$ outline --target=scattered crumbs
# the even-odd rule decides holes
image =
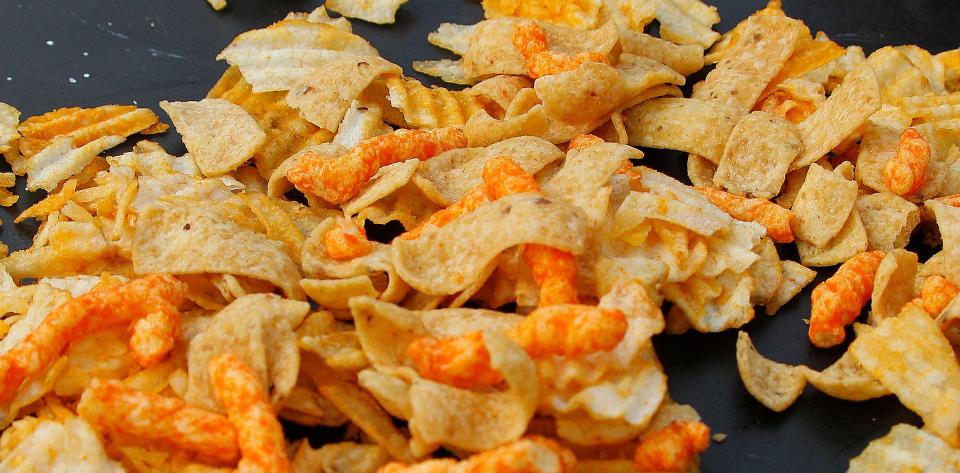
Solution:
[[[717,443],[722,443],[726,440],[727,436],[727,434],[718,432],[718,433],[713,434],[712,437],[713,441]]]
[[[133,100],[133,104],[135,105],[139,105],[138,104],[137,100]]]
[[[107,27],[108,26],[112,27],[113,25],[113,23],[108,21],[107,23]]]
[[[51,40],[47,40],[46,43],[47,46],[54,46],[55,44],[55,42]]]
[[[90,74],[88,73],[84,73],[83,76],[85,78],[90,78]]]
[[[808,318],[803,318],[802,321],[805,325],[809,325],[810,323],[810,319]]]
[[[10,76],[7,76],[6,79],[7,81],[11,81],[14,79]]]
[[[89,56],[89,53],[85,51],[81,54],[86,57]]]
[[[78,83],[77,82],[77,80],[75,78],[71,77],[69,79],[68,77],[68,82],[72,84]]]
[[[154,22],[151,21],[149,24],[150,27],[153,28],[156,26]]]

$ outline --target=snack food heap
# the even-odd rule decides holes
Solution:
[[[160,102],[189,153],[177,157],[146,139],[120,155],[100,155],[131,137],[169,131],[151,109],[120,105],[60,109],[21,120],[16,108],[0,103],[0,149],[13,170],[0,176],[0,205],[13,206],[16,175],[49,195],[17,216],[42,222],[31,246],[0,259],[0,471],[199,471],[392,473],[696,471],[712,436],[693,406],[674,403],[651,340],[656,334],[738,330],[763,311],[771,317],[812,282],[819,267],[830,276],[812,291],[808,339],[817,348],[842,344],[852,324],[856,336],[841,359],[823,371],[766,360],[742,331],[735,349],[745,389],[771,410],[786,410],[810,385],[830,396],[854,402],[891,395],[920,416],[924,429],[899,424],[850,462],[850,471],[960,471],[960,325],[960,49],[932,54],[916,46],[883,47],[867,55],[859,46],[844,47],[785,14],[777,0],[721,35],[717,10],[697,0],[482,1],[487,20],[472,25],[442,24],[427,39],[461,59],[415,62],[412,68],[464,87],[429,87],[409,76],[322,7],[237,36],[217,57],[230,67],[200,101]],[[403,0],[329,1],[331,10],[377,23],[391,23]],[[641,165],[642,147],[685,152],[690,185]],[[320,446],[285,436],[283,425],[327,429],[329,440]],[[935,255],[924,259],[905,248],[912,239]],[[779,251],[793,246],[800,261],[781,260]],[[643,32],[656,20],[658,37]]]

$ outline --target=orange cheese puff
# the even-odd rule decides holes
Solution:
[[[372,243],[368,240],[364,229],[356,224],[350,219],[343,217],[337,217],[334,224],[323,236],[323,240],[326,253],[331,258],[339,260],[351,259],[369,254],[373,247]]]
[[[410,240],[418,238],[428,225],[439,227],[443,227],[459,217],[476,209],[489,200],[482,186],[479,186],[453,204],[432,214],[429,218],[410,230],[400,235],[400,238]]]
[[[700,422],[688,422],[676,421],[644,437],[636,449],[634,457],[634,467],[641,472],[685,472],[696,455],[700,454],[708,448],[710,431],[708,426]]]
[[[517,164],[511,159],[505,156],[500,156],[489,159],[483,166],[483,183],[486,195],[493,201],[508,195],[522,193],[537,193],[541,192],[539,185],[534,177]]]
[[[145,444],[160,446],[173,451],[184,451],[189,452],[208,462],[225,465],[233,464],[238,459],[237,437],[234,428],[225,416],[191,406],[179,399],[134,389],[114,380],[104,381],[95,379],[83,393],[77,408],[77,413],[99,430],[114,434],[120,434]]]
[[[530,268],[532,277],[539,287],[539,293],[538,306],[543,307],[558,304],[576,304],[578,300],[578,294],[576,285],[577,277],[577,258],[569,252],[537,244],[529,244],[524,247],[523,258]]]
[[[448,127],[428,130],[411,130],[403,129],[368,139],[361,142],[345,154],[337,158],[327,159],[315,153],[307,152],[287,171],[287,178],[300,191],[314,194],[333,204],[342,204],[357,195],[368,180],[373,177],[381,167],[413,158],[425,160],[452,149],[467,147],[467,139],[459,127]]]
[[[873,289],[874,278],[878,267],[884,256],[883,251],[871,251],[858,254],[841,265],[835,274],[819,285],[813,290],[811,298],[811,316],[808,334],[811,342],[816,346],[823,348],[831,347],[841,343],[845,337],[844,327],[853,323],[870,297]]]
[[[215,357],[209,364],[210,376],[215,392],[227,411],[227,417],[236,430],[241,457],[238,467],[238,472],[286,473],[292,471],[286,453],[286,445],[282,428],[272,409],[266,390],[253,370],[237,357],[229,352]]]
[[[185,295],[186,286],[169,275],[154,275],[140,279],[94,291],[73,299],[56,308],[23,340],[0,356],[0,403],[8,402],[16,395],[23,381],[40,373],[50,365],[70,343],[98,330],[148,317],[148,322],[133,325],[134,335],[131,340],[131,351],[136,359],[152,363],[165,355],[164,349],[169,350],[179,322],[178,307]],[[170,340],[153,340],[155,336],[165,337],[172,336]]]
[[[416,340],[407,347],[407,354],[412,360],[421,377],[452,386],[463,388],[469,388],[477,386],[489,386],[499,384],[503,379],[500,373],[491,366],[490,355],[486,348],[481,332],[477,331],[457,337],[423,337]]]
[[[605,55],[594,52],[586,52],[571,56],[571,55],[553,52],[548,49],[545,31],[537,24],[533,22],[521,22],[514,26],[512,43],[521,53],[527,61],[528,75],[535,79],[542,76],[555,74],[575,69],[585,62],[589,61],[603,63],[609,65],[609,60]]]
[[[435,459],[409,466],[401,463],[391,463],[381,468],[378,473],[546,473],[573,473],[576,466],[576,459],[573,453],[553,440],[538,436],[527,436],[504,446],[478,453],[460,462],[450,459]]]
[[[758,223],[766,228],[769,237],[778,243],[788,243],[794,240],[791,224],[795,217],[791,211],[765,199],[739,197],[714,188],[699,187],[695,189],[703,194],[716,206],[738,220]]]
[[[926,278],[922,285],[920,296],[921,303],[923,310],[932,316],[938,316],[947,306],[960,292],[960,288],[942,276],[938,275],[934,275]]]
[[[901,196],[906,196],[914,193],[923,186],[926,176],[926,169],[931,156],[931,148],[919,132],[913,128],[907,128],[901,135],[896,155],[884,164],[883,171],[884,184],[892,192]]]

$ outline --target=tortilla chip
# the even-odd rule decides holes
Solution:
[[[421,163],[420,159],[410,159],[399,163],[396,163],[380,168],[374,176],[365,183],[359,194],[349,201],[344,203],[342,207],[345,214],[349,216],[355,215],[362,210],[406,185],[414,176]]]
[[[748,270],[753,281],[753,289],[751,300],[754,305],[764,305],[773,299],[785,278],[782,265],[774,243],[770,238],[764,237],[754,250],[761,256]]]
[[[769,360],[758,353],[749,336],[746,332],[741,331],[738,335],[737,346],[737,365],[740,376],[748,392],[764,406],[776,412],[781,412],[791,406],[802,393],[806,383],[806,378],[798,367],[786,365]]]
[[[255,119],[241,107],[223,99],[206,99],[196,102],[172,102],[162,101],[160,105],[169,115],[187,147],[203,174],[209,177],[218,176],[233,171],[253,156],[257,149],[265,143],[267,136],[260,128]]]
[[[741,40],[694,91],[692,98],[716,102],[730,106],[740,114],[748,113],[754,106],[763,91],[783,66],[793,51],[802,33],[802,24],[790,18],[775,16],[756,16],[747,20],[747,25]]]
[[[632,31],[621,28],[620,33],[623,53],[644,56],[664,64],[672,69],[685,76],[689,76],[703,68],[703,48],[698,45],[692,44],[679,45],[638,31]]]
[[[871,299],[871,315],[870,320],[874,322],[898,315],[902,307],[913,299],[915,295],[914,284],[916,280],[918,271],[918,257],[915,253],[900,249],[887,252],[877,269]]]
[[[766,303],[766,311],[767,315],[773,315],[783,306],[787,303],[803,290],[816,276],[816,271],[809,269],[802,265],[793,261],[782,261],[783,273],[783,281],[778,288],[776,293],[771,300]]]
[[[292,107],[299,110],[302,117],[321,128],[335,132],[352,102],[375,80],[386,75],[400,76],[403,70],[398,66],[377,56],[348,56],[336,58],[319,66],[292,87],[286,97],[287,103]]]
[[[144,208],[139,215],[132,253],[133,268],[139,274],[161,273],[182,274],[215,273],[234,274],[267,281],[282,289],[289,298],[302,299],[303,295],[298,283],[301,278],[299,268],[282,249],[282,245],[250,230],[246,229],[208,209],[188,202],[176,203],[157,202]]]
[[[224,412],[222,405],[215,395],[208,368],[209,362],[217,356],[228,352],[237,356],[255,371],[263,386],[268,388],[272,404],[279,405],[296,385],[300,364],[300,354],[292,328],[300,324],[310,309],[306,302],[287,300],[271,294],[255,294],[238,298],[218,313],[206,328],[191,339],[187,356],[189,382],[184,398],[187,402],[217,412]]]
[[[858,335],[849,348],[861,365],[885,387],[895,394],[904,405],[918,414],[924,421],[926,430],[937,435],[951,445],[958,444],[957,428],[960,423],[960,412],[953,408],[960,399],[960,367],[949,343],[934,320],[919,308],[910,308],[898,316],[882,320],[874,330]]]
[[[255,93],[290,90],[317,67],[333,59],[346,55],[379,56],[378,52],[364,39],[327,23],[316,23],[300,19],[293,18],[280,21],[265,28],[248,31],[239,35],[217,56],[217,60],[225,60],[232,66],[238,67],[244,78],[252,87]]]
[[[868,250],[889,250],[906,247],[914,228],[920,223],[920,209],[916,205],[897,195],[887,192],[881,192],[857,197],[856,208],[865,227],[869,244]]]
[[[913,471],[955,471],[960,469],[960,452],[936,436],[928,432],[906,424],[898,424],[885,436],[870,442],[861,454],[851,460],[847,472],[852,473],[864,473],[882,471],[896,471],[900,472]]]
[[[802,265],[810,267],[822,267],[838,265],[858,254],[867,250],[868,242],[866,231],[858,212],[852,211],[841,229],[826,245],[819,247],[800,239],[796,242]]]
[[[424,293],[438,295],[455,293],[470,286],[490,261],[505,249],[521,244],[536,243],[578,254],[583,251],[585,219],[577,208],[564,203],[549,200],[534,194],[516,194],[489,203],[441,228],[429,228],[416,240],[396,240],[391,246],[391,259],[399,275],[411,286]]]
[[[740,115],[735,107],[695,99],[673,98],[660,98],[647,101],[636,107],[626,110],[624,118],[630,145],[679,150],[702,156],[715,163],[720,161],[728,137],[734,129]]]
[[[885,387],[865,370],[849,350],[834,363],[822,371],[815,371],[803,365],[798,367],[810,384],[822,392],[832,397],[850,401],[862,401],[885,396],[891,394]]]
[[[642,152],[631,147],[612,143],[602,143],[569,154],[563,165],[542,187],[543,192],[547,197],[563,200],[579,207],[587,213],[589,224],[593,227],[600,225],[607,215],[611,191],[611,178],[623,164],[625,160],[642,158]]]
[[[789,121],[771,113],[759,111],[748,114],[739,121],[728,138],[712,182],[736,195],[746,195],[759,198],[769,199],[779,194],[787,173],[789,166],[802,149],[802,145],[798,131]]]
[[[835,147],[862,125],[873,113],[880,109],[882,101],[876,75],[868,64],[863,64],[847,74],[840,86],[836,88],[827,100],[802,122],[797,125],[804,146],[803,151],[793,162],[791,169],[802,168],[818,160]]]
[[[810,168],[791,208],[796,217],[793,227],[794,233],[798,239],[819,248],[827,245],[841,230],[849,219],[857,197],[858,189],[857,182],[844,178],[842,168],[831,172],[814,163]]]

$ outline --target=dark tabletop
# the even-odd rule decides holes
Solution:
[[[290,11],[309,11],[322,2],[298,0],[230,0],[229,8],[217,14],[202,0],[0,0],[0,101],[15,105],[26,117],[64,106],[93,106],[110,103],[135,103],[153,109],[169,122],[157,105],[160,100],[192,100],[201,99],[227,66],[213,58],[239,32],[272,24]],[[893,396],[860,403],[835,400],[809,388],[795,405],[780,415],[767,410],[748,395],[740,382],[735,363],[735,332],[658,337],[655,344],[670,380],[670,395],[679,402],[693,404],[714,431],[728,434],[725,443],[713,444],[703,458],[704,472],[813,472],[844,471],[849,459],[859,453],[870,440],[882,436],[897,422],[919,423],[919,419],[901,406]],[[784,0],[784,8],[791,16],[803,19],[813,31],[822,30],[843,45],[860,44],[868,52],[885,45],[916,44],[935,53],[960,46],[960,1],[914,0],[894,3],[888,0]],[[453,57],[427,43],[426,35],[442,21],[472,23],[483,17],[477,0],[412,0],[398,12],[396,25],[380,26],[354,21],[354,31],[372,42],[386,58],[403,66],[407,73],[429,83],[438,83],[411,71],[412,60]],[[803,318],[809,317],[809,288],[772,318],[761,315],[747,326],[759,351],[777,361],[823,369],[841,355],[846,346],[830,350],[817,350],[808,343]],[[13,217],[43,195],[25,193],[21,181],[17,187],[23,197],[12,209],[0,209],[2,240],[14,250],[27,247],[37,225],[33,223],[12,224]],[[740,1],[714,0],[723,21],[716,29],[723,32],[766,3],[761,0]],[[643,163],[682,177],[682,157],[676,153],[650,152]],[[174,132],[156,139],[174,154],[185,150]],[[780,249],[782,257],[796,259],[795,250]]]

